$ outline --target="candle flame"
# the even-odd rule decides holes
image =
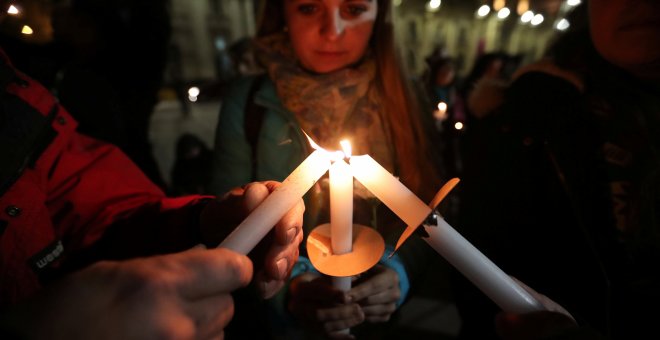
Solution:
[[[339,142],[342,148],[344,155],[345,158],[349,158],[350,159],[352,152],[352,148],[350,142],[347,140],[343,140]]]
[[[343,151],[330,151],[326,150],[320,146],[316,143],[314,141],[308,134],[303,131],[303,133],[309,141],[310,145],[313,149],[325,152],[328,156],[334,162],[344,159],[348,159],[351,157],[352,149],[349,140],[341,140],[340,143]]]
[[[315,150],[325,150],[318,145],[313,140],[306,132],[302,131],[304,135],[305,135],[309,142],[311,147]]]

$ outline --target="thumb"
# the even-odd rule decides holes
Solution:
[[[177,254],[169,255],[171,260],[178,262],[177,266],[187,269],[185,277],[180,280],[179,289],[182,294],[187,297],[193,299],[232,291],[248,284],[252,278],[253,272],[252,262],[245,256],[223,248],[217,248],[209,250],[191,250]]]

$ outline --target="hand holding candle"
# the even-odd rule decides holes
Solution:
[[[289,272],[298,259],[298,250],[303,236],[302,227],[304,208],[303,200],[299,199],[294,205],[294,207],[283,214],[273,227],[272,238],[263,243],[258,255],[254,255],[255,265],[254,281],[263,299],[271,297],[287,282]],[[232,230],[228,227],[237,225],[249,213],[262,203],[281,183],[273,181],[250,183],[242,187],[235,188],[218,199],[207,202],[200,216],[200,231],[205,244],[210,245],[217,244],[225,234]]]
[[[330,169],[330,216],[329,237],[327,224],[322,225],[313,230],[307,241],[308,245],[307,249],[312,263],[319,271],[332,277],[333,287],[340,291],[347,292],[351,289],[352,276],[357,275],[367,270],[377,263],[384,251],[384,243],[379,234],[370,228],[353,224],[353,177],[351,168],[344,159],[350,159],[351,151],[349,142],[344,140],[340,142],[344,151],[338,152]],[[338,331],[336,333],[347,334],[351,331],[347,328]],[[329,238],[330,248],[327,244]]]
[[[431,246],[503,310],[509,312],[524,313],[543,310],[544,308],[537,300],[464,238],[445,221],[441,216],[437,215],[437,226],[422,226],[429,236],[423,239]]]
[[[294,206],[321,176],[327,172],[330,166],[330,158],[325,150],[316,150],[311,154],[285,179],[281,185],[277,188],[221,243],[219,247],[230,249],[242,254],[248,254],[272,228],[282,216]]]
[[[466,240],[438,215],[437,220],[438,227],[424,225],[425,230],[430,236],[423,239],[458,270],[469,279],[483,292],[501,308],[506,311],[519,313],[542,310],[541,304]],[[431,214],[432,210],[385,169],[369,156],[351,157],[351,166],[355,178],[359,181],[414,230],[418,226]],[[409,236],[410,232],[406,232],[404,236]],[[397,247],[402,243],[398,242]]]

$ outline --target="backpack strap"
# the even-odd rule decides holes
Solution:
[[[250,87],[246,100],[244,122],[244,129],[248,143],[250,144],[251,150],[251,181],[256,181],[257,167],[257,153],[258,139],[266,109],[264,106],[258,105],[254,102],[254,96],[263,83],[266,76],[265,74],[261,74],[254,79]]]

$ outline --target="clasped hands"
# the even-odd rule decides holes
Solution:
[[[326,337],[336,339],[352,339],[352,335],[340,331],[359,325],[365,321],[375,323],[388,321],[397,308],[397,302],[402,294],[399,288],[398,275],[394,270],[382,265],[376,265],[375,267],[358,277],[354,277],[352,284],[353,288],[347,292],[339,291],[332,286],[331,278],[317,273],[305,273],[292,279],[289,294],[288,309],[300,323],[305,325],[309,329]]]

